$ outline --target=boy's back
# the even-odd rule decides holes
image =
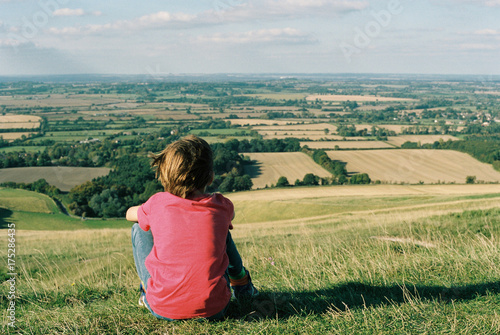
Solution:
[[[224,274],[228,266],[228,258],[226,254],[226,238],[234,212],[232,203],[220,194],[215,194],[193,200],[180,198],[165,191],[154,195],[138,209],[138,223],[145,232],[151,229],[154,239],[154,246],[146,261],[146,266],[150,272],[151,278],[148,283],[146,297],[150,306],[157,314],[173,319],[183,319],[197,317],[208,317],[222,310],[229,302],[231,294]]]

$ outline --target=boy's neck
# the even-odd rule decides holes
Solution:
[[[201,190],[198,189],[194,191],[189,195],[189,198],[196,199],[194,198],[198,198],[204,196],[205,196],[205,189]]]

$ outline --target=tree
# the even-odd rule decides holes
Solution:
[[[467,176],[466,179],[466,184],[474,184],[476,180],[476,176]]]
[[[361,174],[357,174],[352,176],[350,180],[350,184],[370,184],[371,180],[368,175],[369,174],[363,173]]]
[[[252,189],[253,183],[249,175],[246,174],[242,176],[238,176],[234,178],[234,190],[237,191],[243,191]]]
[[[222,182],[219,187],[219,191],[223,193],[230,192],[234,189],[234,185],[235,181],[234,177],[231,175],[227,175]]]
[[[319,185],[319,177],[311,173],[310,173],[304,176],[302,183],[304,185]]]
[[[283,176],[280,176],[276,184],[276,187],[285,187],[290,186],[289,182],[287,178]]]

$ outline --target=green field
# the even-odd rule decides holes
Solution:
[[[27,230],[42,230],[46,231],[61,230],[116,228],[131,227],[130,223],[123,219],[87,219],[83,220],[77,217],[71,217],[62,213],[51,198],[43,194],[24,190],[0,188],[0,228],[5,228],[8,223],[15,223],[16,229]]]
[[[252,301],[231,303],[226,320],[221,322],[180,321],[174,322],[157,321],[148,311],[137,306],[138,282],[131,251],[129,226],[122,229],[103,229],[69,230],[79,224],[87,226],[89,221],[66,219],[68,226],[55,231],[32,230],[20,221],[16,221],[16,265],[18,273],[16,309],[17,330],[7,328],[5,318],[2,324],[3,333],[42,334],[348,334],[499,334],[500,327],[500,195],[496,193],[471,192],[464,187],[461,194],[454,195],[456,188],[444,185],[437,191],[437,187],[383,187],[342,189],[345,195],[321,199],[322,187],[313,192],[305,189],[301,199],[299,191],[282,190],[234,193],[236,217],[232,234],[254,282],[262,294]],[[11,216],[1,218],[6,222],[17,220],[39,221],[38,228],[52,229],[50,220],[42,219],[43,215],[59,217],[55,214],[32,213],[28,216],[20,203],[12,203]],[[255,197],[268,198],[289,194],[288,201],[255,204]],[[351,196],[348,192],[363,192],[370,189],[371,197]],[[7,247],[5,234],[0,237],[1,251]],[[1,296],[6,297],[8,284],[0,286]],[[97,221],[103,228],[115,221]],[[2,308],[7,309],[7,299],[1,298]],[[274,215],[278,210],[284,217]]]

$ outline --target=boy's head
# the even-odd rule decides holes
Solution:
[[[156,174],[166,191],[180,197],[185,198],[194,191],[199,190],[203,190],[212,182],[213,176],[213,153],[208,143],[204,139],[191,135],[168,145],[161,153],[150,155],[153,159],[152,166],[156,168]]]

